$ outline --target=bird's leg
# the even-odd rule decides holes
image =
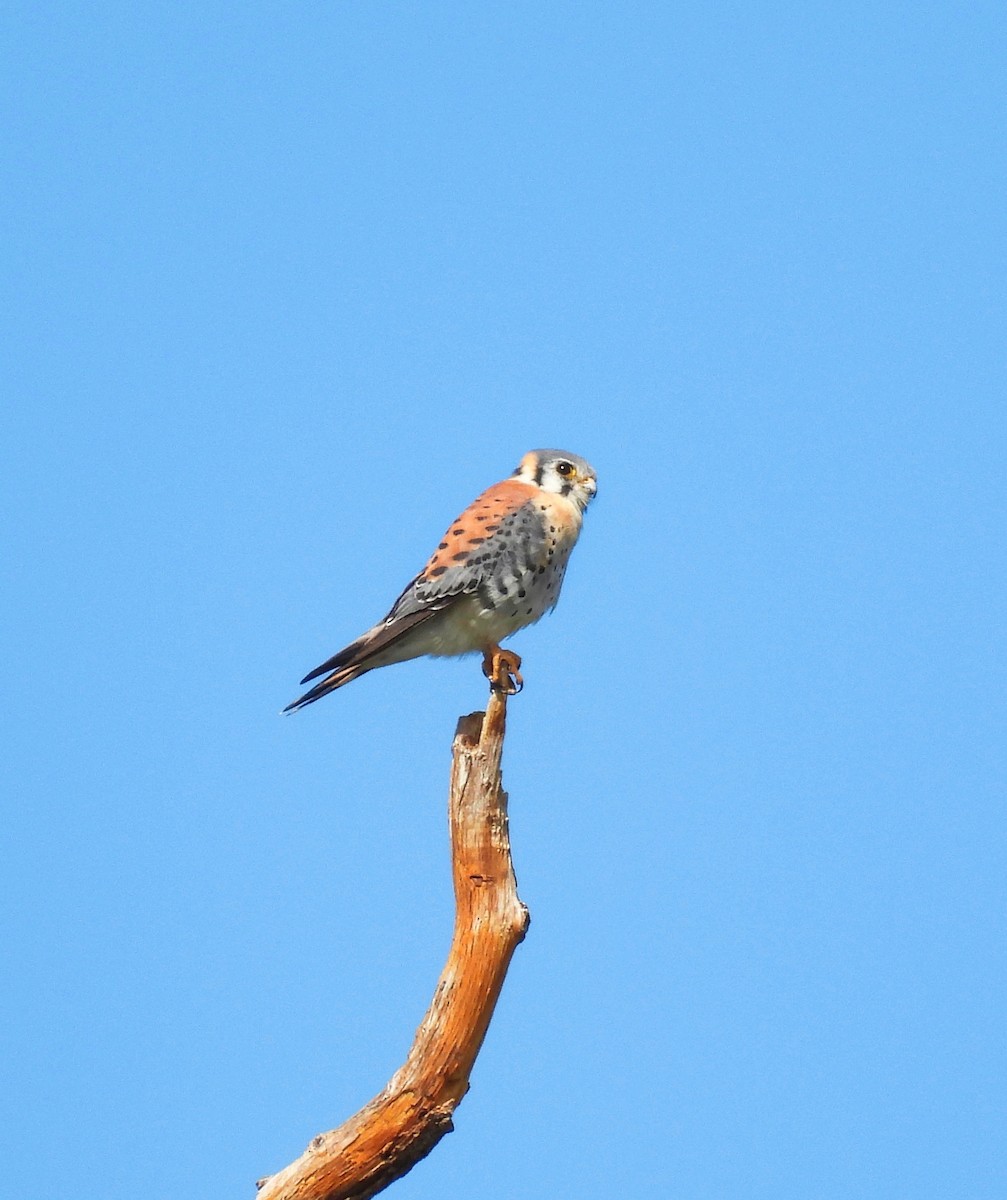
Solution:
[[[523,689],[524,683],[520,670],[522,658],[514,652],[501,649],[497,644],[485,650],[483,658],[483,672],[491,682],[491,687],[507,695],[515,695]]]

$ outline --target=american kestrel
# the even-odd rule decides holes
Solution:
[[[522,685],[519,656],[500,648],[501,641],[538,620],[556,605],[570,553],[578,538],[585,509],[596,492],[596,472],[582,457],[559,450],[541,449],[526,453],[512,476],[487,489],[452,523],[425,567],[405,589],[385,618],[341,651],[306,675],[301,684],[325,677],[282,711],[295,711],[377,667],[426,655],[451,656],[482,652],[484,673],[504,691],[515,692]]]

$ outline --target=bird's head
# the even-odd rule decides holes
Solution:
[[[595,470],[585,459],[565,451],[554,449],[539,449],[528,452],[523,458],[514,473],[514,477],[543,489],[566,497],[583,511],[596,493],[597,483]]]

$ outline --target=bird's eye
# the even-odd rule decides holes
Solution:
[[[568,462],[563,461],[558,463],[556,469],[559,474],[565,478],[568,477],[574,473],[574,466]]]

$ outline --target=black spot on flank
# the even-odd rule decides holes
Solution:
[[[439,566],[432,569],[429,574],[433,577],[438,577],[442,575],[449,569],[445,566]]]
[[[462,551],[457,553],[452,556],[452,561],[459,562],[463,561],[468,558],[470,552],[466,551]]]
[[[556,528],[554,525],[550,525],[549,529],[550,533],[554,533],[556,532]]]
[[[543,504],[544,505],[540,505],[540,509],[543,513],[547,511],[547,506]]]

